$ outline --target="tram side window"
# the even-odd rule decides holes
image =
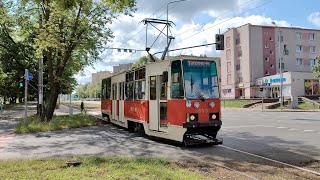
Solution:
[[[134,98],[133,94],[134,88],[134,80],[133,82],[134,73],[132,72],[128,73],[126,75],[126,86],[125,90],[126,88],[125,96],[126,94],[126,99],[129,99],[130,100]]]
[[[171,98],[176,99],[183,99],[184,95],[183,90],[182,78],[181,61],[179,60],[175,61],[173,61],[171,67]]]
[[[162,74],[160,77],[161,86],[160,99],[162,100],[166,100],[167,98],[167,82],[163,82],[162,78],[163,78]]]
[[[140,99],[145,99],[145,68],[141,69],[140,69],[135,72],[135,99],[142,100]]]
[[[111,91],[111,79],[109,78],[110,79],[106,79],[102,80],[102,92],[101,90],[102,94],[102,99],[110,99]]]
[[[156,100],[156,76],[150,76],[150,84],[149,82],[150,86],[150,100]]]

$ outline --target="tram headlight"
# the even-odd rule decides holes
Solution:
[[[211,121],[219,120],[219,114],[217,113],[211,113],[210,112],[209,117]]]
[[[198,121],[198,114],[187,114],[187,122],[193,122]]]
[[[199,102],[195,102],[194,105],[195,108],[199,108],[200,106]]]
[[[213,108],[215,105],[215,103],[214,102],[210,102],[209,105],[209,107]]]
[[[195,120],[195,116],[193,115],[191,115],[190,118],[191,121],[194,121]]]

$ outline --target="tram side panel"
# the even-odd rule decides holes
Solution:
[[[112,100],[108,99],[101,99],[101,109],[103,114],[106,114],[110,116],[112,115]]]
[[[149,104],[147,100],[126,100],[124,103],[124,115],[128,120],[140,122],[144,122],[149,123]]]

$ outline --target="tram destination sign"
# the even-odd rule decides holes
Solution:
[[[188,60],[188,66],[191,67],[210,67],[210,62],[206,61],[198,61]]]

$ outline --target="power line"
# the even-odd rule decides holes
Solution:
[[[238,5],[238,6],[234,8],[224,12],[218,15],[216,18],[218,18],[234,10],[235,10],[240,7],[252,1],[256,1],[254,0],[250,0],[240,5]],[[196,26],[185,31],[177,35],[176,37],[189,31],[196,28],[197,27],[199,26],[197,24]],[[208,22],[212,22],[211,21],[212,20],[207,21],[201,24],[202,27],[208,23]]]

